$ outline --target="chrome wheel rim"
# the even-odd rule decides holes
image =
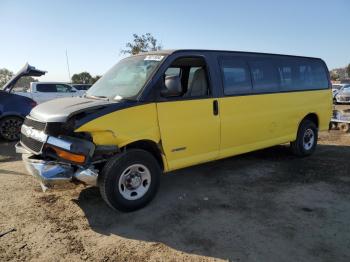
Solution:
[[[10,119],[5,119],[5,120],[1,122],[0,131],[1,131],[1,135],[6,139],[11,141],[18,140],[20,136],[20,132],[22,123],[23,121],[20,119],[12,118],[8,118]]]
[[[310,150],[313,146],[315,142],[315,134],[313,130],[311,129],[307,129],[304,134],[303,139],[303,146],[305,150]]]
[[[150,186],[151,182],[151,174],[148,168],[141,164],[133,164],[125,169],[122,173],[119,179],[118,186],[119,193],[127,200],[135,200],[139,199],[144,196],[147,192]]]

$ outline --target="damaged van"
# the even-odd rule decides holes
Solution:
[[[37,178],[44,189],[67,182],[79,182],[99,187],[102,197],[111,208],[125,211],[135,210],[147,205],[155,195],[159,186],[160,175],[167,172],[288,142],[293,153],[302,158],[313,153],[317,145],[318,131],[328,129],[332,111],[332,93],[328,70],[324,62],[317,58],[242,52],[198,50],[163,51],[144,53],[123,59],[113,67],[89,89],[84,97],[64,98],[43,103],[34,108],[25,120],[21,130],[21,140],[16,146],[17,152],[21,153],[28,172]]]

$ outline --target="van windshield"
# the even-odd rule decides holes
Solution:
[[[114,66],[97,81],[86,93],[86,97],[104,98],[113,99],[131,98],[138,94],[164,57],[160,55],[142,55],[140,56],[134,56],[122,60]]]

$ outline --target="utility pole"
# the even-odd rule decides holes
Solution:
[[[67,48],[66,50],[66,57],[67,69],[69,78],[69,82],[71,82],[71,77],[69,65],[68,55]]]

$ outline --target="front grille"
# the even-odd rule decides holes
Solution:
[[[44,143],[41,142],[26,136],[22,134],[21,135],[21,144],[32,151],[36,153],[40,153],[44,144]]]
[[[24,121],[24,125],[31,127],[32,127],[37,130],[41,131],[45,130],[46,126],[46,123],[42,122],[40,122],[31,118],[26,117],[26,119]]]

